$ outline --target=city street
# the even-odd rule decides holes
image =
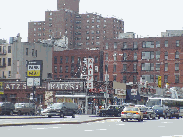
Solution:
[[[77,124],[64,124],[42,125],[36,125],[20,126],[0,127],[1,136],[2,135],[8,136],[13,136],[18,135],[19,137],[32,136],[40,136],[40,135],[45,137],[56,136],[60,136],[62,135],[70,137],[73,136],[87,137],[94,136],[101,136],[110,137],[116,135],[114,136],[135,137],[133,136],[140,137],[171,137],[173,136],[178,137],[177,134],[178,136],[183,137],[183,133],[182,126],[183,119],[182,118],[178,119],[164,119],[160,118],[162,119],[150,120],[144,120],[143,122],[131,121],[127,122],[123,122],[122,123],[120,119],[108,119],[106,120],[87,123]],[[66,117],[63,119],[57,117],[53,118],[29,119],[0,119],[1,124],[2,123],[8,123],[13,122],[11,123],[24,122],[28,122],[32,121],[33,122],[64,121],[84,121],[99,118],[101,117],[91,117],[87,115],[77,115],[75,119],[69,118],[71,117]]]

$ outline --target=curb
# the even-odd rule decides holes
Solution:
[[[74,121],[68,122],[35,122],[29,123],[31,122],[27,123],[21,123],[7,124],[0,124],[0,127],[14,126],[18,126],[33,125],[46,125],[61,124],[79,124],[93,122],[100,121],[108,119],[121,119],[119,118],[101,118],[102,119],[87,120],[89,121],[75,122]]]

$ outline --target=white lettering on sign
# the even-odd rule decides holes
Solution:
[[[88,77],[87,84],[88,82],[87,87],[89,89],[93,89],[93,58],[88,58]]]
[[[28,65],[28,70],[40,70],[40,65]]]
[[[8,83],[5,88],[6,89],[10,89],[10,87]]]
[[[5,87],[4,90],[18,89],[27,89],[27,88],[25,83],[3,83],[5,84],[4,87]]]
[[[77,82],[75,83],[71,82],[73,83],[69,82],[62,82],[64,83],[58,82],[51,82],[49,83],[48,84],[48,90],[61,90],[59,91],[66,90],[78,90],[83,89],[83,82]]]
[[[20,87],[20,84],[17,84],[17,89],[21,88]]]

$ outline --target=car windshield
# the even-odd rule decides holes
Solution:
[[[142,111],[147,111],[148,108],[142,107],[139,109]]]
[[[55,103],[50,106],[50,107],[54,109],[58,109],[62,107],[62,103]]]
[[[15,103],[15,108],[24,106],[24,104],[22,103]]]
[[[124,110],[125,111],[138,111],[138,108],[129,107],[125,107]]]
[[[160,106],[154,106],[153,109],[164,109]]]

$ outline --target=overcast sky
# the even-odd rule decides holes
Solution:
[[[110,17],[114,15],[116,17],[124,20],[124,32],[135,32],[139,36],[150,37],[154,37],[161,36],[161,32],[165,32],[167,30],[182,30],[183,26],[183,21],[182,10],[183,0],[111,0],[80,0],[80,13],[92,12],[96,12],[100,14],[105,17]],[[28,33],[28,23],[31,19],[31,21],[45,21],[45,11],[50,10],[57,10],[57,0],[1,0],[0,9],[1,16],[0,21],[0,39],[7,39],[9,42],[9,37],[15,37],[19,32],[22,39],[22,41],[25,42],[27,41]]]

